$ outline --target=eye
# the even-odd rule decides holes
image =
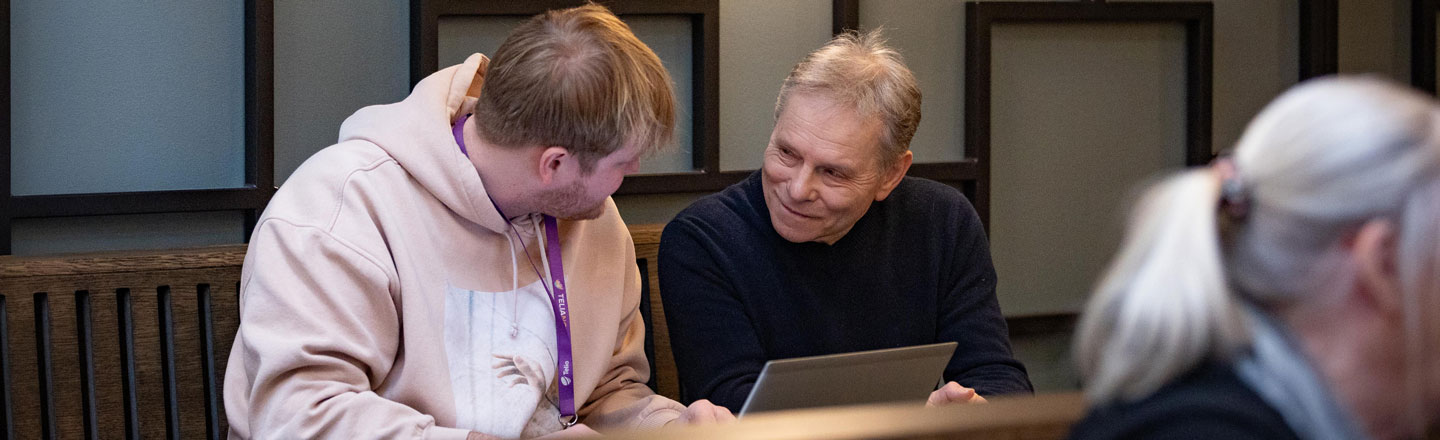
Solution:
[[[842,179],[844,178],[844,174],[837,170],[833,168],[825,168],[821,171],[824,175],[831,178]]]
[[[780,159],[787,164],[795,162],[798,158],[792,150],[786,147],[776,147],[776,151]]]

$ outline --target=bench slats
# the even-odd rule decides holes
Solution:
[[[228,257],[208,248],[195,264],[180,264],[185,258],[167,257],[175,266],[163,271],[127,256],[117,256],[125,265],[88,255],[83,260],[100,262],[87,273],[75,273],[81,267],[63,263],[61,257],[47,257],[45,265],[13,257],[0,257],[0,284],[0,297],[4,297],[0,352],[0,365],[8,360],[8,376],[0,374],[10,401],[2,435],[6,438],[177,438],[223,438],[228,431],[221,404],[221,377],[238,322],[238,283],[244,248],[236,245]],[[64,273],[34,272],[35,268],[57,269]],[[234,261],[234,266],[215,266],[214,261]],[[169,286],[164,302],[160,286]]]
[[[5,295],[0,295],[0,405],[4,405],[0,410],[0,432],[4,433],[6,440],[15,438],[12,408],[11,391],[10,359],[9,350],[8,306]]]
[[[199,310],[198,321],[201,337],[201,364],[203,392],[206,422],[206,439],[217,440],[226,434],[220,431],[219,395],[215,383],[216,374],[215,361],[213,316],[211,300],[211,290],[209,284],[202,284],[197,287],[197,297]]]
[[[123,408],[125,434],[126,440],[135,440],[140,438],[138,399],[136,391],[134,323],[130,288],[118,288],[116,292],[117,325],[118,329]]]
[[[35,293],[33,299],[36,336],[36,355],[41,397],[40,405],[41,437],[47,439],[52,439],[56,437],[56,415],[51,344],[51,328],[50,311],[47,292]]]
[[[158,286],[158,293],[159,311],[158,322],[160,333],[160,350],[163,386],[166,434],[166,438],[173,440],[180,440],[179,425],[179,412],[176,382],[174,345],[175,345],[173,312],[171,298],[170,286]]]
[[[85,290],[75,291],[76,327],[81,386],[82,417],[85,439],[98,439],[98,435],[95,380],[95,361],[91,309],[90,293]]]

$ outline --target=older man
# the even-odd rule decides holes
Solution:
[[[914,78],[896,53],[875,33],[841,35],[802,60],[783,83],[775,110],[776,120],[761,170],[740,183],[694,203],[666,226],[660,248],[660,276],[674,352],[687,399],[704,398],[732,408],[743,404],[766,360],[953,341],[959,344],[943,375],[949,383],[931,395],[930,404],[985,401],[982,396],[1031,391],[1024,367],[1013,358],[994,290],[997,283],[981,222],[964,195],[949,186],[905,175],[913,157],[907,146],[920,121],[921,95]]]
[[[642,155],[668,144],[674,128],[674,95],[661,61],[604,7],[592,5],[542,14],[519,26],[497,50],[493,64],[480,54],[425,78],[403,102],[361,109],[342,124],[339,143],[311,157],[281,188],[256,226],[242,274],[240,325],[225,378],[225,400],[232,438],[509,438],[595,434],[588,428],[621,430],[659,426],[677,420],[706,421],[733,416],[705,402],[686,408],[647,389],[642,320],[638,310],[640,281],[629,235],[609,197]]]

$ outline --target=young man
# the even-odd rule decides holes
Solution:
[[[509,438],[592,433],[586,426],[601,430],[655,427],[677,420],[700,422],[732,417],[728,411],[703,402],[687,407],[653,394],[644,384],[649,374],[643,352],[643,323],[638,310],[640,282],[629,234],[609,197],[643,155],[669,143],[673,135],[675,103],[669,79],[658,58],[607,9],[593,5],[541,14],[518,28],[499,48],[492,63],[480,54],[425,78],[403,102],[361,109],[342,124],[339,142],[308,160],[278,192],[255,229],[242,276],[240,325],[225,380],[225,401],[233,438]]]
[[[954,341],[959,345],[943,375],[950,382],[930,396],[930,404],[985,401],[983,397],[1032,390],[1023,366],[1012,357],[1006,327],[994,293],[996,281],[982,225],[972,207],[958,190],[929,180],[904,177],[913,157],[907,146],[919,123],[921,98],[915,79],[896,53],[873,34],[839,36],[796,65],[782,87],[775,112],[776,121],[761,171],[719,193],[696,202],[667,225],[660,244],[660,277],[675,357],[687,399],[704,398],[734,408],[743,404],[767,360]]]

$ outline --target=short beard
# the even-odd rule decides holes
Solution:
[[[605,213],[605,204],[603,200],[592,206],[583,206],[584,188],[578,181],[558,190],[548,191],[539,195],[542,208],[540,212],[566,221],[583,220],[591,220],[599,217]]]

